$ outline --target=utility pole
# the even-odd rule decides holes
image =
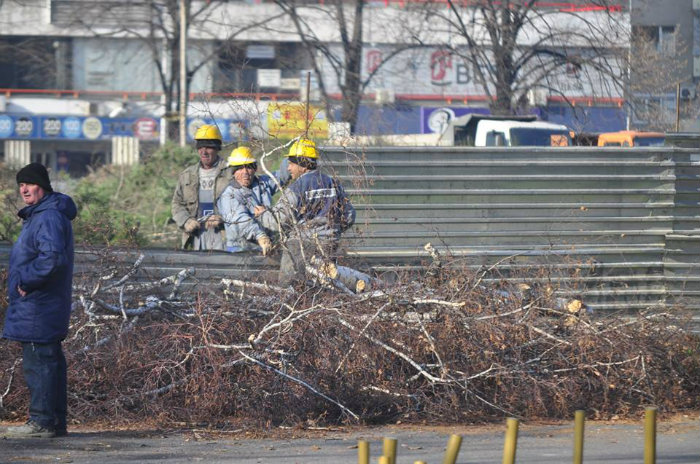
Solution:
[[[186,0],[180,0],[180,69],[180,85],[179,132],[179,138],[180,146],[183,147],[186,145],[186,121],[188,100],[187,77],[186,48],[187,42],[186,38],[187,32],[187,23]]]
[[[675,131],[677,134],[680,130],[680,120],[681,108],[680,110],[681,104],[681,86],[680,82],[679,82],[676,87],[676,114],[675,127]]]
[[[159,98],[163,109],[163,115],[160,120],[161,124],[159,141],[161,146],[165,145],[168,139],[170,122],[172,118],[171,110],[172,108],[172,101],[169,106],[166,106],[166,96],[164,91]],[[168,58],[167,50],[168,50],[167,38],[162,38],[162,47],[161,66],[166,77],[166,79],[171,79],[173,71],[171,68],[172,63]]]

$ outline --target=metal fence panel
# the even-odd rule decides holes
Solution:
[[[358,150],[327,148],[324,169],[340,178],[358,208],[358,224],[343,239],[351,254],[383,271],[394,265],[417,266],[427,257],[421,246],[429,242],[445,252],[464,257],[468,269],[480,270],[499,262],[500,278],[517,279],[518,272],[536,267],[548,270],[548,279],[572,285],[575,279],[570,271],[585,262],[596,262],[595,269],[575,277],[584,288],[575,288],[590,306],[603,310],[631,310],[678,303],[700,311],[700,150],[669,147],[635,148],[551,148],[369,147]]]

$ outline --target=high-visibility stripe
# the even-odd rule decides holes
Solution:
[[[310,190],[305,192],[305,197],[308,202],[315,199],[324,198],[332,198],[336,197],[336,192],[335,188],[325,188],[323,189],[318,189]]]

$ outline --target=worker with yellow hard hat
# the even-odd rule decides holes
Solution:
[[[195,250],[224,250],[225,243],[223,219],[217,210],[217,200],[231,180],[231,170],[226,163],[218,156],[222,146],[222,138],[221,133],[216,125],[204,124],[197,129],[194,135],[195,145],[199,158],[199,162],[188,167],[180,174],[171,205],[172,218],[183,232],[182,241],[183,248],[191,248]]]
[[[337,249],[341,233],[348,229],[355,221],[355,210],[339,181],[323,173],[318,170],[319,153],[314,141],[301,137],[292,144],[286,156],[289,173],[293,181],[273,207],[255,207],[255,215],[264,227],[274,230],[280,228],[287,233],[280,266],[279,283],[285,286],[305,280],[306,265],[312,256],[322,259],[332,259]]]
[[[272,198],[279,188],[287,183],[290,178],[285,165],[271,177],[267,175],[256,175],[257,167],[257,162],[249,147],[241,146],[231,151],[226,163],[233,172],[233,178],[220,197],[218,203],[218,208],[223,217],[226,235],[225,249],[230,252],[251,251],[261,251],[264,256],[268,255],[272,248],[271,238],[274,232],[262,226],[256,219],[254,215],[255,206],[269,207],[272,203]]]

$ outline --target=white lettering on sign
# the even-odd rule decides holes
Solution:
[[[58,136],[61,132],[61,121],[56,118],[48,118],[43,121],[43,133],[47,136],[53,137]]]
[[[22,117],[18,119],[15,124],[15,131],[18,135],[23,137],[30,136],[33,130],[33,121],[29,118]]]

